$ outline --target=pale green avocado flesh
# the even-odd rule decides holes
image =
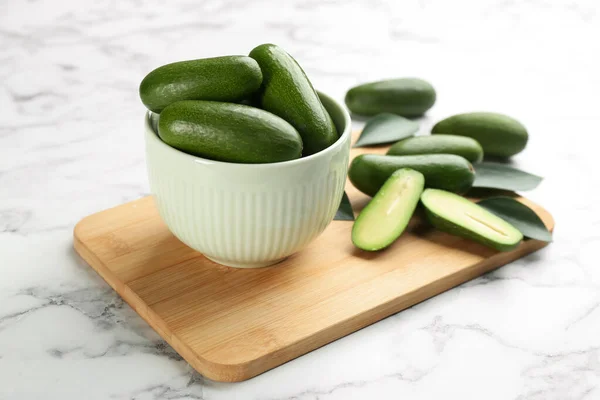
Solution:
[[[454,193],[436,189],[426,189],[421,196],[421,202],[425,207],[428,219],[437,228],[445,232],[470,239],[500,251],[508,251],[514,249],[523,239],[522,233],[509,223],[478,205]]]
[[[409,169],[400,169],[393,173],[361,213],[354,224],[352,232],[352,241],[358,248],[369,251],[375,251],[383,249],[393,243],[405,230],[415,210],[424,187],[424,176],[419,172]]]

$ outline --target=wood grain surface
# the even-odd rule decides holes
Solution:
[[[531,240],[525,241],[515,251],[500,253],[470,241],[435,231],[416,217],[405,234],[387,250],[376,253],[363,252],[353,246],[350,239],[351,221],[333,221],[323,234],[303,250],[277,265],[259,269],[235,269],[216,264],[184,245],[171,234],[159,217],[152,198],[147,197],[86,217],[74,229],[74,248],[181,356],[203,375],[217,381],[240,381],[250,378],[413,305],[541,248],[548,243]],[[369,199],[347,183],[347,191],[356,212],[362,208]],[[534,209],[549,228],[553,230],[554,222],[548,211],[525,199],[519,199]],[[386,147],[353,150],[352,157],[364,152],[382,153]]]

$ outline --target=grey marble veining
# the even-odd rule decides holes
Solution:
[[[590,400],[600,398],[600,235],[598,148],[600,73],[600,6],[596,0],[456,1],[429,0],[411,1],[254,1],[242,0],[185,1],[53,2],[6,0],[0,10],[0,399],[254,399],[259,400],[440,399]],[[143,107],[137,96],[138,83],[149,70],[172,61],[229,54],[243,54],[264,41],[278,43],[299,59],[317,88],[340,99],[355,83],[387,77],[418,76],[430,80],[438,90],[438,103],[422,121],[424,131],[441,118],[460,111],[487,110],[508,113],[523,121],[532,133],[529,147],[514,160],[518,166],[547,177],[541,186],[527,195],[547,207],[557,220],[555,243],[543,250],[382,321],[251,380],[236,384],[211,383],[195,372],[71,250],[73,224],[86,215],[148,194],[142,136]]]

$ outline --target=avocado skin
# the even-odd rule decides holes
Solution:
[[[528,140],[528,133],[525,127],[518,121],[506,115],[488,112],[471,112],[452,116],[438,122],[432,129],[432,134],[442,134],[459,135],[473,138],[480,143],[486,156],[493,156],[506,158],[518,154],[526,147]]]
[[[392,113],[409,118],[420,117],[433,106],[436,100],[436,92],[433,86],[427,81],[417,78],[398,78],[367,83],[356,86],[350,89],[345,96],[345,102],[347,106],[353,113],[363,115],[370,116],[386,112]]]
[[[254,48],[249,55],[258,62],[263,74],[263,82],[258,93],[259,103],[262,108],[279,116],[295,127],[302,137],[304,144],[304,155],[314,154],[328,147],[337,141],[338,134],[331,118],[321,102],[313,86],[300,66],[295,59],[281,48],[272,44],[264,44]]]
[[[475,175],[472,165],[465,158],[455,155],[443,154],[398,156],[366,154],[355,157],[351,164],[348,174],[350,180],[357,189],[370,196],[374,196],[389,177],[397,170],[403,168],[413,169],[423,174],[425,178],[425,187],[436,188],[458,193],[465,193],[472,185]]]
[[[235,163],[269,163],[286,161],[300,158],[302,151],[302,140],[297,131],[288,123],[279,117],[266,111],[245,105],[230,103],[189,100],[174,103],[166,107],[160,115],[158,126],[159,137],[167,144],[186,153],[214,160]]]
[[[255,60],[246,56],[225,56],[219,57],[176,62],[162,66],[150,72],[142,81],[139,88],[140,97],[145,106],[153,112],[159,113],[167,106],[177,101],[188,100],[202,100],[232,102],[237,102],[248,97],[259,89],[262,82],[262,72]]]
[[[391,146],[387,153],[389,155],[409,155],[432,154],[453,154],[461,156],[471,162],[480,162],[483,158],[484,153],[480,144],[474,139],[468,137],[455,135],[440,135],[422,136],[418,136],[405,139],[398,142]]]

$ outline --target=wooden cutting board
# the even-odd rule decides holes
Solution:
[[[260,269],[235,269],[213,263],[175,238],[160,219],[152,198],[147,197],[86,217],[74,229],[74,248],[181,356],[203,375],[213,380],[233,382],[248,379],[375,322],[543,247],[546,243],[528,240],[515,250],[507,253],[499,253],[475,243],[434,230],[415,218],[407,232],[385,252],[369,253],[356,249],[350,241],[351,221],[334,221],[323,234],[303,250],[277,265]],[[362,208],[369,199],[347,183],[347,192],[356,211]],[[551,230],[554,225],[551,215],[537,204],[521,199],[534,209]],[[367,152],[382,153],[386,148],[371,149]],[[366,150],[352,149],[352,157]]]

